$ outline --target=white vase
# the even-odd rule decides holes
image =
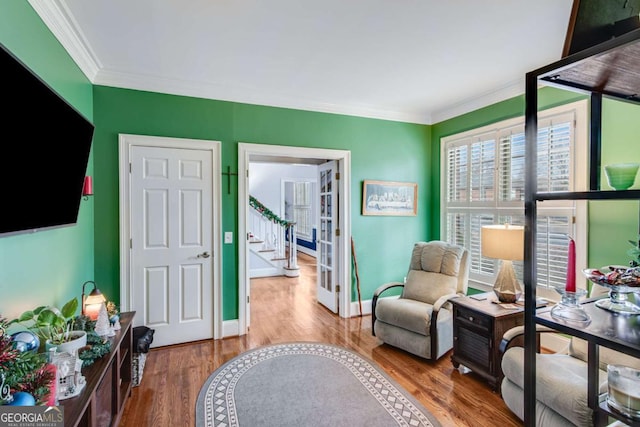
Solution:
[[[79,349],[86,346],[87,340],[87,333],[84,331],[72,331],[69,333],[72,338],[71,340],[60,344],[51,344],[47,339],[45,346],[47,353],[51,348],[55,347],[57,353],[67,352],[71,354],[76,354]]]

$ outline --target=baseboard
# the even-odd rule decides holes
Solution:
[[[305,254],[315,258],[316,256],[316,251],[305,247],[303,246],[298,245],[297,247],[297,251]]]
[[[250,272],[250,278],[271,277],[284,275],[280,268],[273,267],[271,268],[251,269]]]
[[[372,312],[372,301],[370,300],[365,300],[367,301],[362,301],[362,315],[370,315]],[[350,309],[351,317],[357,317],[361,315],[360,310],[359,304],[356,300],[356,302],[351,302]]]
[[[222,338],[225,338],[239,335],[239,320],[237,319],[232,319],[234,320],[229,320],[223,321],[222,328]]]

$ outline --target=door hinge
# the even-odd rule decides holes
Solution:
[[[130,249],[132,249],[132,238],[130,238]]]
[[[250,302],[250,296],[247,296],[247,304],[251,303]]]
[[[246,176],[248,179],[249,175],[249,169],[247,169],[246,172]]]
[[[335,286],[336,292],[337,293],[341,292],[340,291],[340,286],[339,284]]]
[[[335,233],[336,236],[340,236],[340,229],[338,228],[336,228]]]
[[[335,173],[335,178],[336,180],[340,180],[340,173],[338,172]]]
[[[129,168],[129,173],[132,173],[132,164],[130,161]]]

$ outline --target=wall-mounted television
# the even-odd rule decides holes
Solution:
[[[0,202],[2,207],[0,215],[0,237],[76,225],[82,196],[83,185],[89,158],[94,129],[94,125],[68,103],[5,47],[0,43],[0,77],[3,88],[0,98],[3,107],[0,117]]]

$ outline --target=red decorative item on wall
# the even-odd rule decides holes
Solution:
[[[90,176],[85,176],[82,194],[83,195],[85,200],[88,200],[88,196],[93,196],[93,188],[92,177]]]

